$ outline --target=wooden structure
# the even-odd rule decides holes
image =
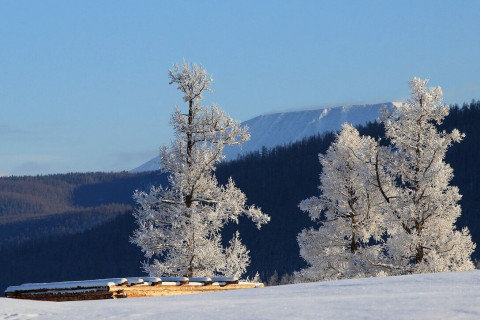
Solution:
[[[162,296],[200,293],[263,287],[263,283],[257,283],[239,282],[237,279],[224,277],[218,278],[193,278],[189,279],[184,277],[159,278],[147,277],[145,278],[119,278],[79,281],[48,283],[26,284],[18,286],[10,286],[5,292],[5,296],[9,298],[26,299],[49,301],[70,301],[125,298]]]

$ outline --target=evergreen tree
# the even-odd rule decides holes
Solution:
[[[169,188],[154,187],[148,192],[136,191],[134,197],[138,204],[138,208],[134,213],[138,226],[131,241],[140,246],[147,258],[154,258],[152,263],[144,265],[144,269],[152,276],[173,275],[193,277],[194,276],[233,275],[237,276],[244,273],[249,262],[248,251],[236,233],[227,248],[222,247],[221,231],[224,225],[230,221],[237,222],[240,215],[246,215],[256,222],[258,228],[269,221],[269,217],[254,206],[246,206],[246,195],[236,187],[231,178],[225,186],[219,186],[214,175],[215,167],[224,157],[222,152],[225,145],[238,145],[250,138],[246,127],[241,127],[239,122],[234,121],[217,106],[201,106],[203,93],[210,90],[211,78],[203,67],[195,65],[189,65],[184,62],[181,68],[176,65],[169,72],[170,84],[175,84],[184,95],[183,99],[188,104],[188,112],[184,115],[177,107],[172,116],[171,123],[175,131],[175,139],[170,148],[164,147],[160,153],[162,170],[169,173]]]

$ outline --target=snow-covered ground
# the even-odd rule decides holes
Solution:
[[[181,296],[111,300],[68,302],[41,302],[0,298],[0,319],[152,319],[334,319],[480,319],[480,271],[474,271],[430,274],[323,282],[303,284]]]
[[[240,154],[262,149],[263,146],[269,148],[301,140],[308,137],[328,131],[338,131],[346,121],[354,126],[375,121],[380,115],[380,110],[384,107],[391,108],[394,103],[386,102],[387,103],[359,105],[340,106],[307,110],[272,113],[258,116],[249,120],[243,122],[242,125],[247,125],[252,138],[243,144],[241,149],[237,146],[229,146],[225,147],[224,152],[228,160],[233,160]],[[133,172],[138,172],[158,170],[160,161],[159,156],[130,171]]]

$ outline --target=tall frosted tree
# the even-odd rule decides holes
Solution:
[[[470,257],[475,247],[467,229],[456,230],[455,223],[461,213],[461,208],[458,202],[461,198],[458,188],[450,185],[453,175],[453,170],[444,160],[448,149],[453,143],[461,141],[464,136],[456,129],[449,133],[437,129],[449,112],[449,106],[442,104],[442,91],[440,87],[427,88],[428,80],[413,78],[410,82],[410,99],[390,112],[386,112],[383,121],[387,137],[390,141],[393,161],[385,162],[385,168],[396,178],[397,186],[392,192],[382,190],[385,201],[390,205],[389,226],[390,237],[387,242],[388,254],[397,270],[403,273],[414,273],[472,269],[473,265]]]
[[[375,275],[382,270],[371,263],[376,263],[381,252],[381,240],[384,233],[383,220],[383,200],[379,190],[375,187],[376,181],[375,163],[377,151],[377,143],[371,137],[361,137],[356,129],[350,125],[344,124],[334,143],[330,147],[324,155],[320,154],[319,159],[323,169],[320,178],[320,196],[307,199],[300,203],[300,209],[309,213],[312,220],[322,223],[318,229],[303,230],[298,236],[300,254],[310,266],[296,273],[296,281],[307,281],[326,280]]]
[[[321,196],[302,201],[299,208],[310,213],[311,219],[322,221],[319,229],[303,230],[298,237],[301,255],[310,266],[296,273],[298,279],[304,281],[368,276],[380,273],[395,274],[434,272],[473,269],[471,255],[475,247],[467,229],[457,230],[454,224],[462,212],[458,202],[461,198],[458,188],[450,185],[454,171],[444,160],[448,149],[453,143],[462,141],[463,135],[457,129],[451,132],[439,131],[438,127],[449,112],[449,106],[442,105],[442,92],[440,88],[426,88],[428,81],[415,78],[410,82],[411,97],[407,102],[384,113],[385,136],[391,145],[380,147],[380,142],[367,137],[360,137],[355,129],[345,124],[336,139],[325,155],[319,155],[323,170],[320,177]]]
[[[216,105],[206,106],[201,105],[204,92],[211,91],[210,85],[213,80],[203,67],[194,64],[190,65],[184,62],[181,67],[175,65],[169,72],[170,84],[174,84],[182,92],[184,101],[187,105],[187,112],[183,114],[177,106],[170,121],[175,131],[175,139],[169,148],[163,147],[160,153],[162,171],[169,173],[169,187],[152,187],[149,192],[137,191],[133,195],[138,205],[134,214],[138,227],[135,231],[131,241],[139,246],[150,261],[144,264],[144,269],[152,276],[172,275],[177,276],[211,276],[215,275],[238,276],[244,273],[250,261],[248,249],[241,243],[239,232],[234,234],[227,247],[222,246],[221,230],[227,222],[238,222],[239,215],[246,215],[256,223],[258,228],[269,221],[269,217],[256,207],[246,205],[246,197],[230,178],[226,185],[219,185],[214,174],[215,166],[224,158],[223,149],[225,145],[240,145],[249,139],[248,128],[233,120]]]

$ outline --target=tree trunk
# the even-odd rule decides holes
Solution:
[[[418,246],[416,249],[415,264],[416,264],[420,263],[423,259],[424,254],[423,247],[424,246]]]
[[[352,238],[350,247],[352,255],[357,249],[358,251],[358,244],[356,240],[356,236],[355,233],[352,233]]]
[[[424,254],[424,249],[422,245],[418,245],[416,249],[415,262],[415,264],[422,262]],[[415,225],[416,232],[419,236],[421,234],[423,227],[423,223],[422,221],[420,222],[416,222]]]

